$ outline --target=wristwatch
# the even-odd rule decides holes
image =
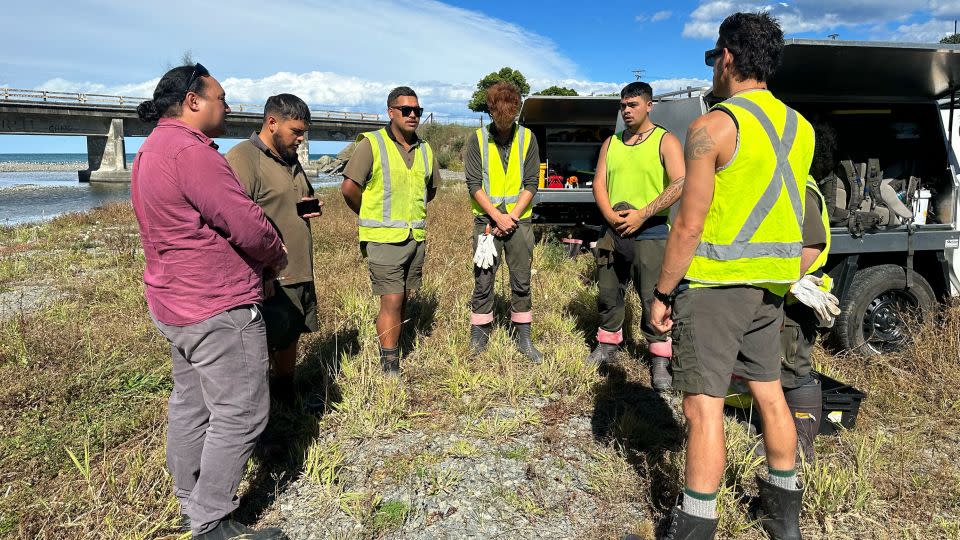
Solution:
[[[671,293],[662,293],[655,285],[653,292],[653,296],[667,306],[671,306],[673,305],[677,295],[677,291],[676,287]]]

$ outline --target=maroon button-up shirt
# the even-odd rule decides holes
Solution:
[[[197,323],[231,308],[246,304],[261,303],[263,299],[262,280],[264,267],[276,268],[285,258],[280,238],[259,207],[246,196],[238,180],[212,140],[199,131],[178,120],[163,118],[142,145],[132,167],[131,196],[145,255],[145,294],[150,311],[159,322],[175,326],[185,326]]]

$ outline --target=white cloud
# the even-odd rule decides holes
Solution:
[[[669,19],[672,15],[672,11],[666,10],[662,10],[656,12],[651,15],[644,14],[640,14],[635,16],[635,21],[639,23],[651,22],[654,23]]]
[[[897,26],[895,33],[884,37],[890,40],[923,43],[936,43],[944,37],[953,33],[953,21],[949,21],[932,19],[925,22]]]
[[[316,108],[370,112],[383,112],[386,96],[392,88],[407,81],[385,80],[373,80],[327,72],[312,71],[304,73],[280,72],[260,78],[229,77],[221,80],[229,103],[261,104],[271,95],[283,92],[294,93]],[[465,107],[475,89],[474,84],[422,81],[411,83],[427,111],[445,115],[466,115],[473,114]],[[149,97],[159,80],[153,79],[144,82],[110,85],[101,83],[68,81],[57,77],[43,83],[36,88],[54,91],[98,93],[104,94]],[[627,82],[593,81],[575,78],[529,78],[529,82],[533,91],[556,85],[574,89],[581,95],[618,93]],[[683,89],[689,86],[696,87],[710,85],[709,81],[695,78],[678,78],[649,81],[656,94]]]
[[[672,16],[672,12],[668,10],[663,10],[655,13],[651,16],[651,22],[657,22],[662,21],[668,19]]]
[[[785,33],[820,32],[838,28],[874,25],[905,20],[915,13],[937,10],[945,14],[956,7],[960,2],[935,0],[805,0],[773,3],[762,0],[702,0],[700,4],[691,14],[683,29],[683,36],[690,38],[715,39],[720,24],[725,17],[736,12],[768,12],[778,18]]]

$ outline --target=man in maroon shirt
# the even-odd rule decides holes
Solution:
[[[155,324],[171,344],[173,386],[168,410],[167,460],[185,524],[189,524],[194,538],[222,540],[227,538],[286,539],[278,528],[255,531],[229,518],[239,503],[236,494],[248,457],[265,426],[269,412],[268,357],[265,328],[258,306],[263,300],[263,276],[272,277],[286,266],[286,248],[258,206],[246,196],[239,182],[211,138],[224,134],[225,115],[229,112],[222,86],[199,64],[171,69],[160,79],[152,98],[137,107],[141,120],[158,123],[137,154],[132,171],[131,195],[145,256],[145,296]]]

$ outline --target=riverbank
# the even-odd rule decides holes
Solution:
[[[52,162],[38,161],[0,161],[0,172],[38,172],[42,171],[46,172],[75,171],[84,170],[88,168],[88,163],[85,161],[56,161]]]
[[[469,250],[472,217],[465,187],[449,175],[430,211],[424,286],[411,306],[403,374],[396,380],[381,375],[372,320],[377,308],[357,244],[355,219],[335,189],[320,191],[326,212],[314,228],[320,331],[305,337],[298,365],[298,400],[323,403],[319,417],[299,407],[273,409],[264,447],[256,453],[242,485],[239,517],[247,523],[283,526],[293,539],[577,538],[616,539],[629,529],[651,539],[657,522],[668,513],[681,484],[683,427],[677,396],[654,393],[640,357],[639,303],[633,292],[628,296],[627,348],[609,374],[601,378],[584,360],[597,324],[592,260],[566,258],[560,246],[544,241],[534,249],[534,336],[547,358],[533,367],[514,351],[504,326],[509,315],[507,278],[497,279],[497,326],[489,352],[474,360],[467,355],[469,300],[473,284]],[[171,389],[169,347],[150,322],[142,291],[143,256],[130,204],[113,204],[89,213],[64,215],[49,222],[0,229],[0,301],[10,307],[0,319],[0,505],[0,538],[176,538],[178,510],[164,462],[165,403]],[[803,468],[807,490],[802,524],[805,538],[956,538],[960,531],[960,467],[953,458],[960,450],[960,309],[955,308],[936,323],[924,326],[904,353],[870,358],[815,349],[816,368],[867,393],[855,430],[817,438],[818,461]],[[758,441],[732,420],[724,426],[730,447],[720,502],[720,538],[760,538],[764,534],[746,516],[747,500],[764,465],[751,451]]]

